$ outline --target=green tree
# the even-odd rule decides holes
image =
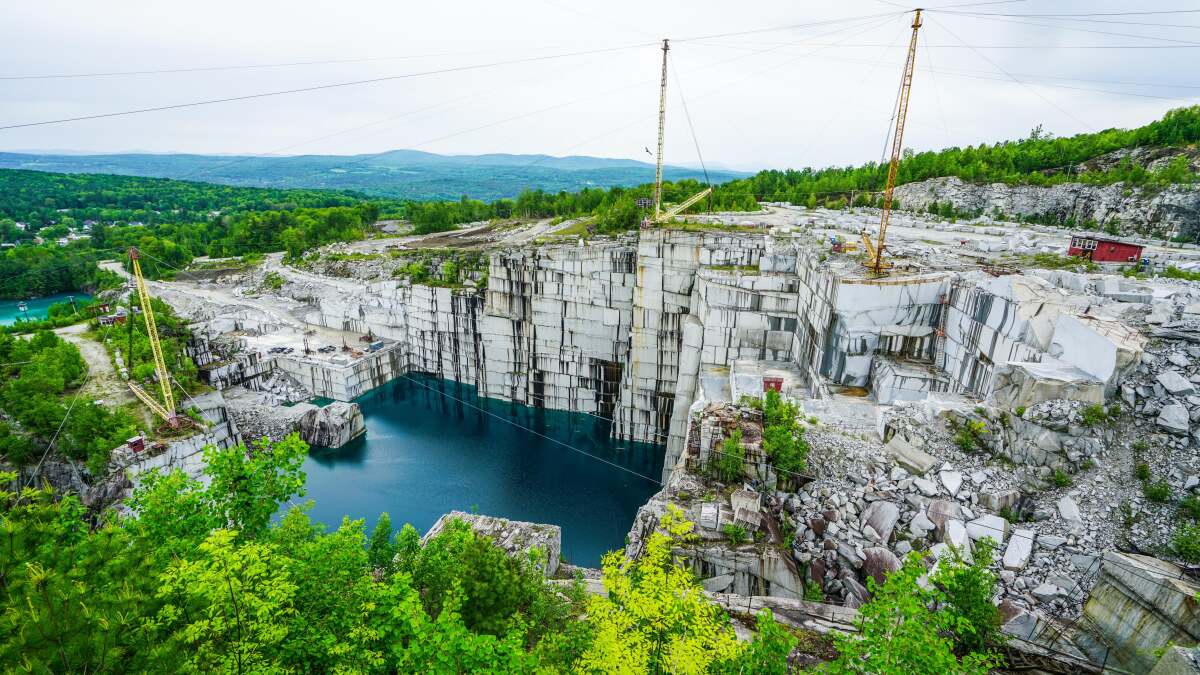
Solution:
[[[950,629],[955,638],[957,652],[961,655],[983,652],[1003,642],[1004,634],[1000,631],[1001,617],[999,609],[992,601],[998,577],[990,569],[994,557],[995,541],[989,537],[985,537],[974,543],[972,560],[965,560],[957,550],[952,550],[953,562],[940,568],[934,580],[943,593],[942,605],[955,619]]]
[[[161,603],[155,594],[157,575],[153,557],[148,554],[153,544],[134,536],[120,526],[111,523],[89,532],[85,509],[74,495],[57,496],[48,488],[30,489],[18,493],[0,489],[0,504],[3,508],[4,546],[0,546],[0,604],[0,664],[26,672],[108,672],[147,671],[150,642],[142,629],[143,618],[154,615]],[[0,485],[10,485],[16,473],[0,473]]]
[[[390,572],[396,552],[396,548],[393,539],[393,533],[389,513],[383,512],[379,517],[370,539],[368,552],[368,560],[371,567],[386,572]]]
[[[255,538],[264,531],[281,503],[296,495],[302,496],[304,492],[304,475],[302,467],[309,446],[294,433],[273,444],[264,438],[255,444],[252,450],[240,444],[223,450],[212,446],[205,449],[206,473],[211,477],[206,492],[206,500],[209,508],[223,526],[236,530],[246,537]]]
[[[872,599],[860,608],[861,632],[835,636],[838,657],[827,666],[829,673],[897,675],[941,675],[947,673],[984,675],[999,664],[999,658],[993,652],[969,652],[960,657],[956,655],[954,638],[969,620],[950,609],[931,611],[932,607],[948,599],[937,587],[937,579],[932,585],[917,582],[927,572],[920,554],[912,553],[904,562],[900,569],[888,575],[883,584],[877,584],[873,578],[867,579]],[[949,566],[961,564],[949,560]]]
[[[757,675],[788,675],[790,671],[788,659],[798,640],[789,630],[777,622],[769,609],[765,609],[756,618],[755,623],[756,635],[739,656],[728,662],[716,665],[713,671],[727,675],[739,675],[753,673]]]
[[[806,465],[808,446],[798,421],[799,412],[792,401],[784,402],[779,392],[771,390],[766,392],[763,407],[763,422],[764,426],[762,446],[770,461],[781,474],[781,478],[790,479],[797,473],[803,471]]]
[[[288,621],[294,613],[293,600],[296,590],[287,566],[280,563],[270,546],[259,543],[237,543],[237,533],[230,530],[215,530],[200,544],[198,558],[177,560],[161,575],[158,595],[166,601],[150,625],[176,650],[185,654],[188,670],[247,673],[258,672],[285,672],[276,658],[288,635]]]
[[[674,546],[692,536],[693,524],[683,519],[681,510],[672,506],[659,524],[664,531],[653,532],[648,538],[643,556],[636,560],[628,560],[618,551],[604,556],[602,578],[607,595],[590,597],[587,610],[596,632],[594,641],[577,664],[582,671],[609,673],[706,673],[710,668],[739,657],[742,650],[724,613],[707,600],[691,572],[673,562],[671,552]]]

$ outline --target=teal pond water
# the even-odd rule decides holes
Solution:
[[[369,534],[379,513],[388,512],[395,528],[408,521],[423,533],[444,513],[457,510],[562,526],[564,555],[570,563],[597,567],[604,552],[621,548],[636,511],[660,486],[632,472],[657,479],[662,471],[662,447],[618,442],[608,438],[608,423],[586,414],[541,410],[480,397],[473,387],[438,378],[411,379],[401,378],[358,399],[366,421],[367,435],[338,450],[314,449],[304,465],[307,476],[307,499],[315,500],[312,517],[332,529],[346,516],[365,519]],[[561,442],[622,467],[618,468],[566,448]]]
[[[28,316],[29,320],[38,320],[46,318],[49,307],[56,303],[68,301],[69,297],[74,296],[77,303],[88,300],[92,297],[84,292],[58,294],[32,299],[26,299]],[[0,300],[0,325],[11,325],[19,319],[25,319],[26,313],[19,310],[19,299],[10,300]]]

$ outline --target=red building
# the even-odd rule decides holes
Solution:
[[[1143,246],[1124,242],[1119,240],[1089,235],[1072,237],[1068,251],[1069,255],[1082,257],[1097,262],[1137,262],[1142,258]]]

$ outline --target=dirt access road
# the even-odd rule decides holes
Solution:
[[[77,346],[89,369],[88,383],[81,389],[82,393],[109,406],[119,406],[136,400],[126,384],[119,376],[115,369],[104,345],[84,335],[87,329],[86,322],[57,329],[54,332],[63,339]],[[116,332],[119,326],[109,331],[114,339],[121,334]]]

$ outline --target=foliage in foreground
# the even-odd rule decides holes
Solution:
[[[1000,657],[989,648],[1001,641],[999,611],[991,602],[997,577],[987,569],[992,560],[993,546],[989,538],[976,545],[974,562],[966,561],[956,553],[941,561],[937,572],[923,579],[928,573],[922,555],[914,552],[906,558],[901,568],[888,576],[883,584],[877,584],[872,577],[867,580],[873,598],[861,608],[861,634],[840,635],[835,640],[840,657],[828,665],[827,672],[841,674],[943,675],[947,673],[984,675],[1000,665]]]
[[[294,435],[280,442],[206,450],[207,482],[176,472],[146,477],[131,500],[139,518],[119,518],[110,512],[97,524],[74,495],[55,495],[49,488],[0,491],[6,545],[0,548],[0,664],[26,672],[433,672],[565,672],[638,673],[661,672],[787,672],[785,659],[796,639],[766,613],[758,618],[760,637],[748,645],[737,642],[726,614],[706,600],[695,578],[672,561],[671,551],[693,527],[674,511],[663,523],[666,530],[650,536],[645,557],[628,563],[619,553],[606,557],[602,576],[609,595],[585,598],[581,584],[553,585],[542,579],[542,553],[513,558],[457,520],[424,544],[408,524],[393,538],[390,520],[382,519],[369,539],[362,520],[344,520],[333,533],[311,522],[303,507],[293,507],[272,523],[281,503],[303,493],[305,444]],[[2,474],[0,484],[10,484],[13,474]]]

